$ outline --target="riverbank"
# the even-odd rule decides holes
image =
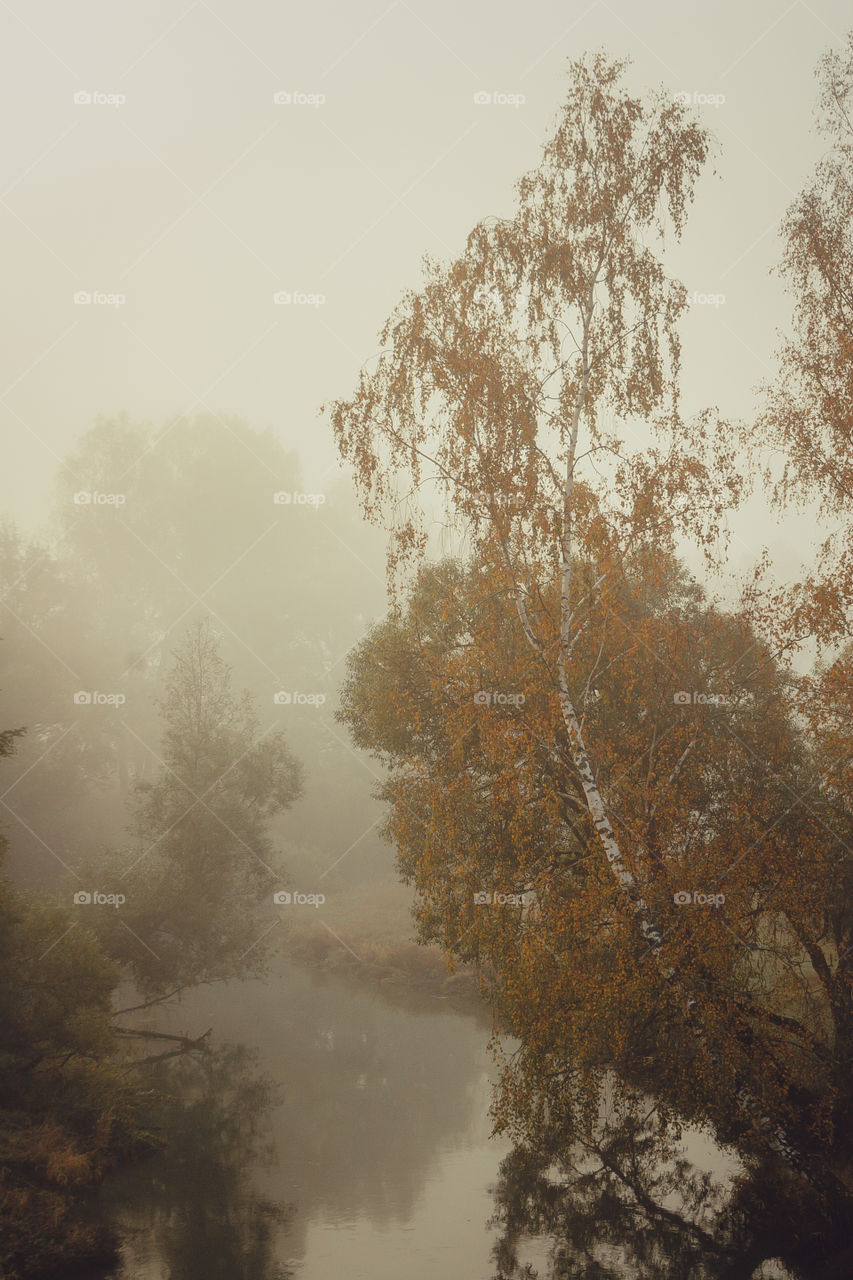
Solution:
[[[440,950],[417,943],[411,913],[411,891],[401,884],[382,882],[357,886],[344,894],[330,895],[323,907],[282,911],[287,930],[281,944],[281,952],[297,965],[350,982],[367,986],[398,1005],[421,1010],[431,1001],[437,1006],[484,1018],[490,1016],[473,966],[457,965],[451,972]]]

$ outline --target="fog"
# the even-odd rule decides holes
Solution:
[[[15,456],[3,479],[2,507],[31,528],[43,520],[57,463],[98,414],[127,413],[154,424],[195,408],[235,414],[299,452],[306,488],[320,490],[339,469],[333,442],[317,414],[318,404],[349,391],[359,366],[378,348],[377,331],[405,288],[418,285],[422,255],[454,255],[478,219],[510,212],[515,178],[533,165],[563,92],[566,60],[598,46],[633,59],[631,82],[726,100],[702,110],[720,148],[701,180],[684,242],[673,250],[671,268],[697,294],[725,295],[724,305],[694,306],[684,326],[686,407],[717,403],[725,415],[749,417],[755,408],[754,387],[772,375],[776,330],[786,326],[790,309],[771,269],[778,260],[780,218],[822,150],[812,127],[816,59],[843,36],[847,13],[842,3],[775,5],[592,4],[572,8],[535,1],[523,14],[509,5],[358,6],[174,5],[153,3],[120,11],[110,4],[7,6],[2,19],[7,58],[1,93],[9,128],[3,142],[4,327],[3,426]],[[786,572],[798,559],[798,535],[763,517],[760,501],[742,521],[734,551],[738,568],[751,564],[764,541]],[[478,90],[525,97],[523,104],[485,107],[473,101]],[[74,306],[78,291],[123,295],[122,305]],[[323,303],[275,306],[276,291],[323,297]],[[321,104],[275,104],[277,91],[324,99]],[[74,103],[80,92],[124,98],[119,105]]]
[[[780,271],[783,220],[829,146],[815,127],[820,58],[844,51],[851,14],[841,0],[733,4],[586,2],[276,5],[268,1],[12,2],[0,10],[4,304],[0,311],[0,734],[0,816],[9,896],[3,1008],[19,1010],[3,1049],[4,1158],[22,1188],[10,1211],[28,1225],[1,1256],[11,1279],[90,1274],[93,1280],[194,1280],[200,1274],[332,1277],[351,1255],[351,1276],[725,1276],[719,1254],[691,1252],[734,1168],[765,1169],[739,1129],[677,1095],[695,1175],[661,1137],[662,1205],[682,1194],[685,1237],[639,1235],[602,1191],[602,1233],[595,1236],[593,1178],[563,1200],[542,1187],[561,1161],[556,1145],[531,1156],[529,1078],[514,1079],[493,1141],[488,1105],[516,1045],[540,1044],[541,1025],[489,1005],[517,989],[501,968],[511,944],[478,932],[448,905],[494,834],[473,799],[454,797],[459,827],[441,827],[455,740],[470,742],[463,719],[443,737],[431,715],[435,668],[466,647],[447,650],[427,586],[424,623],[387,623],[389,530],[362,512],[367,462],[357,476],[335,439],[328,406],[353,396],[361,372],[379,367],[382,328],[403,298],[423,288],[423,258],[450,265],[477,224],[514,217],[517,180],[538,165],[566,97],[570,62],[595,52],[630,60],[623,79],[629,93],[675,95],[712,135],[681,240],[668,227],[659,256],[686,289],[679,386],[685,420],[708,407],[749,429],[778,376],[780,343],[794,331],[794,298]],[[816,567],[820,543],[846,520],[819,512],[815,492],[778,510],[754,467],[752,492],[726,516],[715,567],[680,533],[674,551],[725,613],[765,557],[767,585],[788,586]],[[423,509],[427,561],[488,559],[488,547],[430,477],[398,495]],[[745,1277],[817,1279],[799,1242],[776,1264],[748,1186],[731,1219],[754,1227]],[[814,732],[802,757],[846,759],[844,733],[797,711]],[[801,629],[778,683],[813,670],[817,629]],[[814,820],[847,851],[843,781]],[[799,753],[752,739],[738,722],[731,736],[778,771]],[[480,689],[505,687],[491,661],[507,639],[485,623]],[[628,1074],[609,1043],[588,1069],[610,1082]],[[638,1067],[631,1107],[670,1087]],[[387,784],[428,761],[428,783],[408,794]],[[710,621],[707,670],[719,670],[728,651]],[[212,1206],[230,1228],[213,1249],[203,1223]],[[851,631],[827,625],[822,656],[839,654]],[[639,1063],[651,1056],[640,1017],[629,1033]],[[210,1102],[210,1130],[187,1121],[200,1097]],[[522,848],[526,816],[494,837]],[[769,442],[761,460],[778,480],[785,460]],[[633,1142],[643,1125],[612,1103]],[[443,597],[472,609],[469,583]],[[547,1084],[541,1131],[558,1112]],[[752,774],[736,783],[738,799],[760,789]],[[504,793],[496,785],[489,801],[496,830]],[[643,427],[624,418],[626,435],[644,445]],[[560,938],[576,926],[567,915],[551,922]],[[503,751],[476,729],[476,751]],[[810,1045],[823,1016],[808,1006]],[[277,1014],[278,992],[299,1014]]]

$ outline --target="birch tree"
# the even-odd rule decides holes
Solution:
[[[709,145],[707,134],[663,91],[640,99],[624,88],[625,66],[599,55],[572,64],[569,95],[538,167],[520,180],[515,217],[485,220],[474,228],[460,257],[446,266],[426,258],[424,288],[408,292],[381,331],[382,351],[373,369],[362,369],[355,394],[328,407],[341,457],[353,466],[365,514],[394,528],[388,567],[393,589],[426,549],[426,521],[414,498],[428,484],[444,496],[448,516],[465,526],[473,557],[494,573],[493,589],[513,610],[532,659],[548,674],[569,748],[561,767],[580,790],[600,854],[668,988],[677,992],[710,1076],[719,1076],[722,1062],[706,1031],[717,1026],[713,1010],[678,974],[646,892],[656,870],[641,832],[617,831],[597,760],[585,740],[584,702],[609,680],[602,635],[584,636],[590,625],[604,626],[625,587],[626,566],[642,563],[649,581],[685,538],[701,548],[710,564],[719,558],[727,514],[743,493],[735,433],[710,410],[687,422],[680,407],[678,321],[687,303],[687,289],[664,272],[664,241],[680,236]],[[777,1152],[797,1164],[797,1151],[748,1088],[736,1088],[737,1106]],[[699,739],[689,735],[663,777],[664,790],[672,795]],[[581,637],[593,656],[580,674],[573,660]],[[654,740],[641,764],[651,773],[661,766]]]
[[[697,176],[708,152],[708,138],[679,103],[662,93],[641,102],[620,85],[625,68],[600,56],[573,64],[569,97],[538,168],[518,182],[518,212],[512,220],[487,220],[472,230],[464,253],[446,269],[427,259],[425,289],[407,294],[382,332],[383,351],[373,372],[363,372],[354,398],[331,405],[331,420],[342,457],[353,464],[367,514],[375,517],[396,507],[391,569],[424,549],[425,535],[417,512],[395,499],[401,479],[416,489],[431,475],[443,491],[454,514],[467,522],[474,548],[493,548],[510,574],[518,619],[532,652],[551,671],[572,748],[572,761],[607,860],[651,947],[662,942],[635,872],[616,838],[584,739],[576,691],[567,682],[567,667],[579,630],[580,602],[571,575],[575,556],[594,565],[594,592],[616,577],[627,554],[639,548],[669,550],[678,534],[692,533],[708,549],[720,533],[722,514],[739,490],[727,436],[720,423],[709,440],[707,417],[688,428],[680,416],[678,386],[680,351],[676,322],[686,304],[686,289],[668,277],[648,242],[681,233]],[[556,615],[545,600],[544,585],[557,562],[562,587]],[[631,452],[625,442],[642,424],[650,443]]]
[[[668,553],[679,535],[693,535],[711,556],[727,509],[740,493],[729,432],[707,414],[688,427],[680,415],[678,318],[686,304],[686,289],[668,276],[649,243],[680,235],[709,143],[706,134],[671,96],[632,97],[621,83],[626,67],[599,56],[572,64],[569,96],[538,168],[518,182],[518,213],[510,220],[485,220],[470,233],[464,253],[447,268],[427,259],[425,289],[407,294],[382,331],[383,351],[373,372],[363,371],[354,397],[331,405],[331,420],[342,457],[353,464],[367,514],[396,524],[388,568],[398,570],[425,548],[424,524],[398,487],[436,481],[454,515],[466,522],[475,551],[496,553],[510,577],[517,616],[533,655],[550,671],[571,745],[572,762],[606,859],[651,949],[660,951],[662,936],[643,895],[640,870],[619,843],[586,746],[576,690],[567,681],[567,667],[583,622],[571,567],[576,557],[592,566],[592,592],[606,592],[630,554]],[[545,589],[556,563],[562,576],[558,609],[551,609]],[[632,450],[625,441],[639,437],[646,441]]]
[[[358,746],[374,753],[389,772],[380,792],[390,809],[384,834],[395,845],[399,870],[416,891],[415,916],[422,941],[439,943],[451,959],[476,963],[498,1030],[519,1040],[503,1074],[494,1111],[502,1126],[528,1145],[590,1139],[602,1089],[613,1095],[612,1074],[676,1116],[700,1119],[743,1152],[820,1151],[824,1167],[845,1168],[849,1127],[849,1024],[842,992],[850,934],[850,813],[820,785],[823,769],[793,712],[791,679],[741,616],[715,608],[677,564],[626,562],[621,594],[589,605],[567,669],[568,684],[582,691],[584,734],[610,814],[664,936],[662,959],[678,976],[664,982],[605,858],[580,779],[570,770],[571,750],[558,696],[505,601],[498,565],[442,563],[422,567],[402,609],[371,630],[351,654],[339,712]],[[838,708],[834,731],[816,724],[827,757],[844,744],[845,708]],[[578,589],[589,589],[590,569],[572,566]],[[688,703],[672,692],[711,689]],[[550,590],[554,609],[561,593],[559,571]],[[590,671],[598,671],[597,687],[586,689]]]
[[[818,130],[828,149],[786,215],[782,226],[783,248],[779,271],[794,295],[793,332],[781,342],[779,376],[767,390],[765,407],[750,435],[756,457],[769,447],[783,462],[781,473],[766,469],[772,496],[778,506],[816,502],[826,532],[814,566],[797,585],[780,589],[774,599],[764,601],[766,618],[786,643],[813,635],[825,646],[853,636],[853,320],[853,34],[849,32],[843,49],[826,54],[819,64]]]

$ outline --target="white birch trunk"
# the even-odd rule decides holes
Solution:
[[[567,665],[572,649],[571,570],[572,536],[572,502],[580,420],[586,401],[590,368],[588,358],[589,334],[594,305],[593,284],[584,318],[581,386],[574,407],[563,497],[561,590],[561,639],[558,666],[559,692],[563,720],[567,730],[573,762],[582,785],[588,809],[612,873],[620,889],[627,897],[642,934],[659,965],[664,979],[684,997],[691,1029],[700,1046],[715,1058],[703,1028],[695,1021],[696,999],[677,982],[674,968],[665,964],[662,936],[642,895],[637,880],[625,863],[589,760],[578,715],[568,688]],[[802,1161],[782,1129],[761,1113],[757,1101],[742,1088],[735,1096],[742,1114],[757,1117],[761,1128],[772,1133],[771,1146],[791,1164],[803,1170]],[[516,593],[517,608],[525,634],[534,651],[543,656],[542,646],[530,623],[525,602],[523,585],[518,583]],[[508,549],[504,543],[503,551],[511,572]]]

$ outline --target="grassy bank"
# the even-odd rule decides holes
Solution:
[[[421,1009],[428,1000],[465,1012],[482,1014],[485,1008],[475,971],[469,966],[459,966],[451,973],[443,956],[437,949],[416,943],[411,915],[411,891],[399,883],[362,884],[338,893],[327,892],[327,901],[318,908],[302,906],[281,908],[286,930],[281,949],[292,961],[310,968],[368,985],[393,998],[395,1003],[416,1003]]]

